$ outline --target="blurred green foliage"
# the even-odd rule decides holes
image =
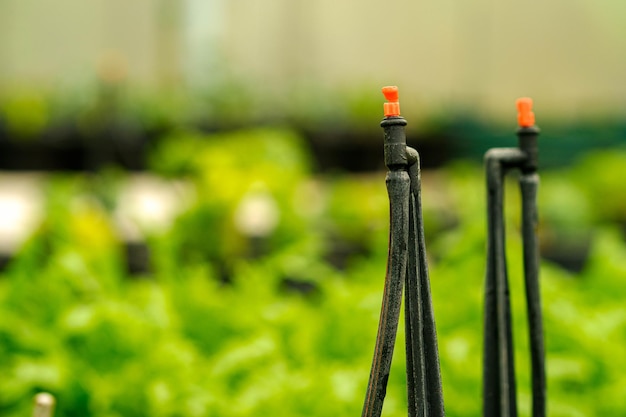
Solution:
[[[385,270],[388,212],[384,175],[313,177],[308,153],[301,139],[289,131],[262,129],[210,136],[180,132],[163,141],[151,156],[153,172],[186,181],[194,191],[192,202],[167,231],[149,234],[147,242],[152,252],[152,272],[129,278],[119,235],[113,223],[115,185],[126,180],[121,172],[102,177],[55,177],[48,183],[45,221],[0,277],[0,414],[8,416],[28,415],[32,395],[45,389],[58,397],[57,416],[306,416],[359,415],[373,352]],[[590,156],[571,170],[543,174],[540,203],[542,241],[546,252],[565,235],[587,240],[584,267],[577,276],[547,261],[542,264],[542,288],[548,361],[549,415],[554,416],[626,415],[626,355],[626,313],[622,301],[626,280],[626,246],[623,233],[625,209],[619,179],[626,154],[615,152]],[[481,410],[482,295],[485,237],[483,178],[479,166],[461,163],[423,176],[423,198],[434,304],[438,328],[446,408],[449,416],[477,416]],[[509,258],[521,416],[530,416],[530,382],[520,253],[518,199],[512,179],[507,196]],[[237,225],[237,212],[251,194],[272,202],[278,219],[275,227],[256,236]],[[406,416],[403,332],[401,325],[384,412],[386,416]]]
[[[6,120],[8,130],[14,132],[16,137],[23,139],[29,139],[36,135],[40,134],[49,122],[49,111],[48,104],[43,96],[33,91],[25,91],[18,94],[12,95],[8,99],[4,100],[0,106],[0,112]]]

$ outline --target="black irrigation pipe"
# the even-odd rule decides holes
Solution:
[[[385,163],[389,170],[386,181],[390,204],[390,226],[388,259],[380,318],[373,360],[361,417],[380,417],[382,411],[395,343],[404,286],[407,369],[408,417],[441,417],[445,416],[435,325],[426,258],[421,201],[419,153],[406,145],[405,127],[408,122],[400,116],[397,87],[384,87],[383,92],[388,101],[384,106],[385,117],[381,124],[384,130],[384,149]],[[531,99],[518,99],[519,143],[518,148],[498,148],[489,150],[485,156],[487,183],[488,227],[483,376],[483,417],[517,417],[516,392],[510,305],[505,250],[505,232],[503,203],[504,177],[507,171],[517,168],[521,173],[519,180],[522,198],[522,224],[524,272],[531,349],[533,417],[546,417],[546,385],[542,319],[538,277],[539,259],[536,230],[537,226],[537,207],[536,202],[539,179],[537,172],[537,137],[540,131],[534,124]]]

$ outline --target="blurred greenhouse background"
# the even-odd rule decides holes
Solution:
[[[382,85],[398,84],[410,143],[421,152],[426,237],[441,355],[445,402],[449,416],[479,416],[486,220],[482,156],[489,147],[515,145],[515,98],[533,96],[540,135],[541,186],[539,199],[543,297],[548,368],[549,416],[626,416],[626,309],[626,202],[623,183],[626,158],[626,3],[608,0],[507,3],[491,1],[464,2],[245,0],[55,0],[4,0],[0,2],[0,415],[14,417],[31,413],[33,395],[44,390],[57,396],[56,416],[217,416],[222,417],[359,415],[365,393],[380,308],[387,247],[388,211],[382,150]],[[530,380],[519,240],[519,200],[512,177],[506,196],[520,416],[530,416]],[[404,351],[396,349],[384,416],[406,416]]]

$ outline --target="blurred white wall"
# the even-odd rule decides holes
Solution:
[[[134,80],[151,82],[159,77],[159,58],[157,50],[161,38],[158,32],[158,17],[154,2],[147,0],[126,1],[122,0],[61,0],[49,1],[27,0],[5,0],[0,2],[1,26],[0,57],[1,61],[0,72],[4,83],[46,84],[79,82],[95,73],[104,60],[115,60]]]
[[[0,83],[5,86],[15,84],[35,84],[47,86],[63,83],[75,84],[93,78],[101,68],[113,66],[133,83],[147,86],[178,82],[183,74],[184,53],[191,53],[182,47],[188,37],[184,23],[184,2],[176,0],[60,0],[50,1],[28,0],[3,0],[0,4]]]
[[[208,69],[219,65],[219,58],[216,53],[222,40],[221,36],[224,30],[225,19],[223,3],[229,0],[186,0],[181,21],[181,28],[183,48],[182,61],[182,71],[186,80],[191,83],[200,83],[211,79]]]
[[[130,80],[138,84],[159,85],[206,79],[219,63],[243,78],[276,89],[277,95],[296,86],[347,87],[345,86],[399,84],[405,97],[409,94],[436,105],[453,103],[491,113],[501,112],[504,104],[521,95],[531,95],[544,109],[559,115],[573,117],[582,113],[626,113],[626,2],[618,0],[528,0],[522,3],[487,0],[389,1],[273,0],[59,0],[46,2],[34,0],[3,0],[0,4],[0,83],[72,81],[88,75],[108,53],[124,64]]]
[[[531,95],[547,109],[561,116],[610,111],[625,114],[626,105],[626,2],[613,0],[566,0],[511,2],[488,0],[463,1],[459,0],[420,1],[408,0],[370,1],[292,0],[234,0],[228,2],[225,42],[228,58],[238,67],[249,69],[249,76],[277,82],[294,78],[305,83],[313,81],[337,86],[368,83],[376,86],[394,84],[401,86],[405,97],[410,94],[432,103],[456,103],[491,113],[510,112],[507,104],[520,95]]]

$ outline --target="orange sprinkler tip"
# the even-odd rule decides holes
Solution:
[[[397,86],[387,86],[382,88],[382,92],[388,102],[384,104],[384,117],[391,117],[400,116],[400,107],[398,99],[399,95]]]
[[[520,127],[530,127],[534,126],[535,122],[535,116],[532,111],[532,107],[533,103],[532,98],[524,97],[517,99],[516,104],[518,112],[518,123]]]

